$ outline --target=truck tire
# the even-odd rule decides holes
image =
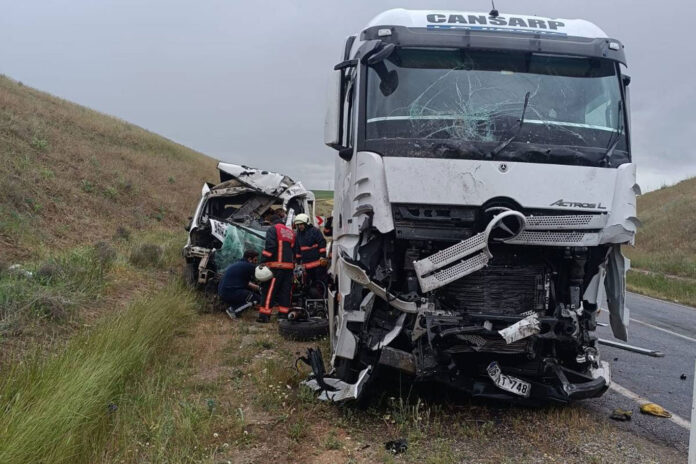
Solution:
[[[278,329],[280,335],[289,340],[306,341],[315,340],[327,336],[329,332],[329,324],[327,319],[323,318],[318,318],[312,317],[307,320],[295,321],[284,319],[279,320]]]

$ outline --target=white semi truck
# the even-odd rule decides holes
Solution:
[[[632,244],[636,230],[636,168],[631,159],[628,88],[624,46],[587,21],[519,15],[450,11],[413,11],[398,9],[379,14],[358,35],[349,37],[332,75],[324,142],[336,149],[332,276],[336,286],[330,302],[332,376],[309,384],[324,390],[323,397],[335,400],[357,398],[380,371],[399,370],[419,380],[438,380],[477,396],[529,401],[567,401],[601,395],[611,383],[609,365],[600,359],[595,330],[600,307],[608,308],[613,335],[626,341],[629,316],[624,302],[627,261],[621,254],[621,244]]]

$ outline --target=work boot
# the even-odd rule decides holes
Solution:
[[[231,306],[229,306],[225,311],[226,314],[232,319],[236,319],[237,317],[237,315],[235,311],[235,308]]]
[[[266,314],[259,314],[257,320],[256,318],[256,322],[262,323],[266,323],[270,322],[270,316]]]

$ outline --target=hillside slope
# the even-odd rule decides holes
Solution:
[[[672,186],[648,193],[638,198],[638,216],[642,223],[637,235],[635,248],[626,250],[632,261],[632,267],[660,273],[696,279],[696,218],[696,178],[691,178]]]
[[[27,87],[4,76],[0,77],[0,258],[6,262],[44,255],[47,249],[58,249],[113,237],[119,227],[135,231],[144,229],[181,227],[194,209],[203,181],[217,179],[214,160],[206,156],[131,124]]]
[[[632,261],[632,270],[628,275],[628,286],[629,290],[651,296],[696,306],[696,241],[694,237],[696,233],[696,212],[694,208],[696,201],[696,178],[691,178],[675,185],[645,194],[638,198],[638,217],[643,222],[637,234],[635,248],[624,247],[624,252]]]

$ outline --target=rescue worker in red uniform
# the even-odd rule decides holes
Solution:
[[[262,323],[269,322],[274,307],[277,307],[279,318],[287,317],[291,304],[294,264],[295,236],[291,228],[285,226],[280,218],[276,216],[273,220],[273,224],[266,233],[266,239],[261,261],[273,271],[273,278],[263,286],[261,304],[257,321]]]
[[[328,263],[326,259],[326,241],[320,230],[312,225],[308,214],[299,214],[294,218],[294,223],[297,230],[296,235],[295,256],[305,269],[309,288],[313,293],[313,298],[323,298],[324,289],[327,282],[327,274],[326,267]],[[318,281],[322,284],[317,285]]]

